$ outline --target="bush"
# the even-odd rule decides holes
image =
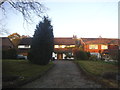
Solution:
[[[95,55],[91,55],[89,58],[89,60],[98,60],[97,56]]]
[[[9,49],[7,50],[2,50],[2,59],[16,59],[17,57],[17,53],[16,49]]]
[[[119,73],[113,72],[104,72],[103,74],[102,72],[102,77],[106,79],[110,79],[117,80],[117,78],[116,78],[118,74]]]
[[[75,59],[80,60],[87,60],[88,58],[88,57],[87,53],[81,50],[77,49],[75,50],[74,51],[74,55]]]
[[[90,52],[86,52],[88,59],[89,59],[91,55]]]

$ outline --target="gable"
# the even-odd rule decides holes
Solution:
[[[86,44],[99,44],[112,45],[118,45],[119,43],[118,44],[119,39],[117,39],[111,38],[113,39],[109,38],[81,38],[85,45]]]
[[[14,46],[11,40],[7,37],[2,37],[2,48],[5,49],[14,48]]]

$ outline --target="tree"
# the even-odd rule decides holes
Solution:
[[[54,47],[54,41],[53,28],[51,24],[51,21],[47,18],[49,17],[44,17],[43,20],[44,21],[42,21],[37,25],[36,26],[35,32],[33,38],[31,47],[30,52],[28,56],[28,58],[32,63],[37,64],[44,65],[48,64],[50,59],[52,58],[52,54]]]
[[[8,28],[7,30],[5,23],[4,25],[3,20],[0,20],[0,34],[2,35],[6,35],[7,34],[8,36],[9,33]]]
[[[74,58],[78,60],[87,60],[89,56],[90,55],[86,52],[85,52],[79,48],[74,48],[73,51]]]
[[[18,33],[14,33],[8,36],[8,37],[12,42],[15,46],[17,48],[18,45],[21,39],[21,37]]]
[[[13,48],[6,50],[2,50],[2,59],[16,59],[17,57],[17,52],[15,48]]]
[[[41,15],[46,8],[45,9],[44,5],[39,2],[35,2],[34,0],[16,0],[18,1],[14,0],[1,0],[0,3],[0,7],[4,12],[5,10],[4,2],[5,3],[7,3],[13,8],[21,13],[22,13],[23,16],[26,21],[28,22],[30,22],[28,21],[32,19],[31,14],[32,13],[36,14],[38,17],[41,17]]]
[[[27,35],[22,35],[21,38],[29,38],[31,36]]]
[[[42,13],[44,13],[44,12],[47,8],[42,4],[39,2],[37,2],[33,0],[0,0],[0,8],[3,14],[2,16],[3,18],[3,15],[6,15],[5,11],[6,13],[6,7],[5,3],[6,3],[11,6],[11,9],[15,10],[21,13],[24,19],[27,23],[29,23],[33,22],[33,15],[40,17],[42,17]],[[0,33],[3,34],[8,33],[8,30],[3,28],[4,27],[1,23],[0,25]],[[0,21],[4,21],[3,22],[5,21],[0,19]]]

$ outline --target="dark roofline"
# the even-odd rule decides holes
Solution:
[[[119,43],[118,43],[120,39],[116,38],[80,38],[81,42],[85,44],[110,44],[105,42],[106,43],[93,43],[95,40],[118,40],[116,44],[109,43],[111,44],[109,45],[119,45]],[[87,43],[91,41],[92,43]],[[87,40],[84,40],[85,39]]]
[[[0,37],[2,40],[4,39],[8,39],[12,44],[14,48],[15,46],[11,40],[7,37]]]
[[[23,39],[22,38],[20,42],[19,45],[30,45],[33,38],[32,37],[24,38]],[[54,37],[54,41],[55,39],[70,39],[73,40],[73,38],[72,37]],[[65,42],[62,43],[61,44],[56,44],[56,45],[61,45],[62,44],[62,45],[75,45],[73,44],[73,41],[70,43],[70,42],[68,42],[68,43],[66,42],[66,44],[65,44]],[[27,41],[25,41],[26,39]],[[70,41],[68,40],[68,41]],[[59,41],[57,43],[58,43]],[[27,39],[28,39],[28,40]],[[61,41],[61,40],[60,40]],[[74,43],[75,43],[75,42]]]

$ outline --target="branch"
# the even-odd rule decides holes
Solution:
[[[2,3],[1,1],[0,6],[3,5],[4,2],[8,2],[13,8],[21,13],[22,13],[23,17],[25,21],[30,22],[32,21],[32,15],[35,15],[39,17],[42,17],[42,14],[45,13],[43,12],[47,10],[47,8],[39,2],[37,2],[33,0],[15,0],[17,1],[13,0],[2,0]]]

